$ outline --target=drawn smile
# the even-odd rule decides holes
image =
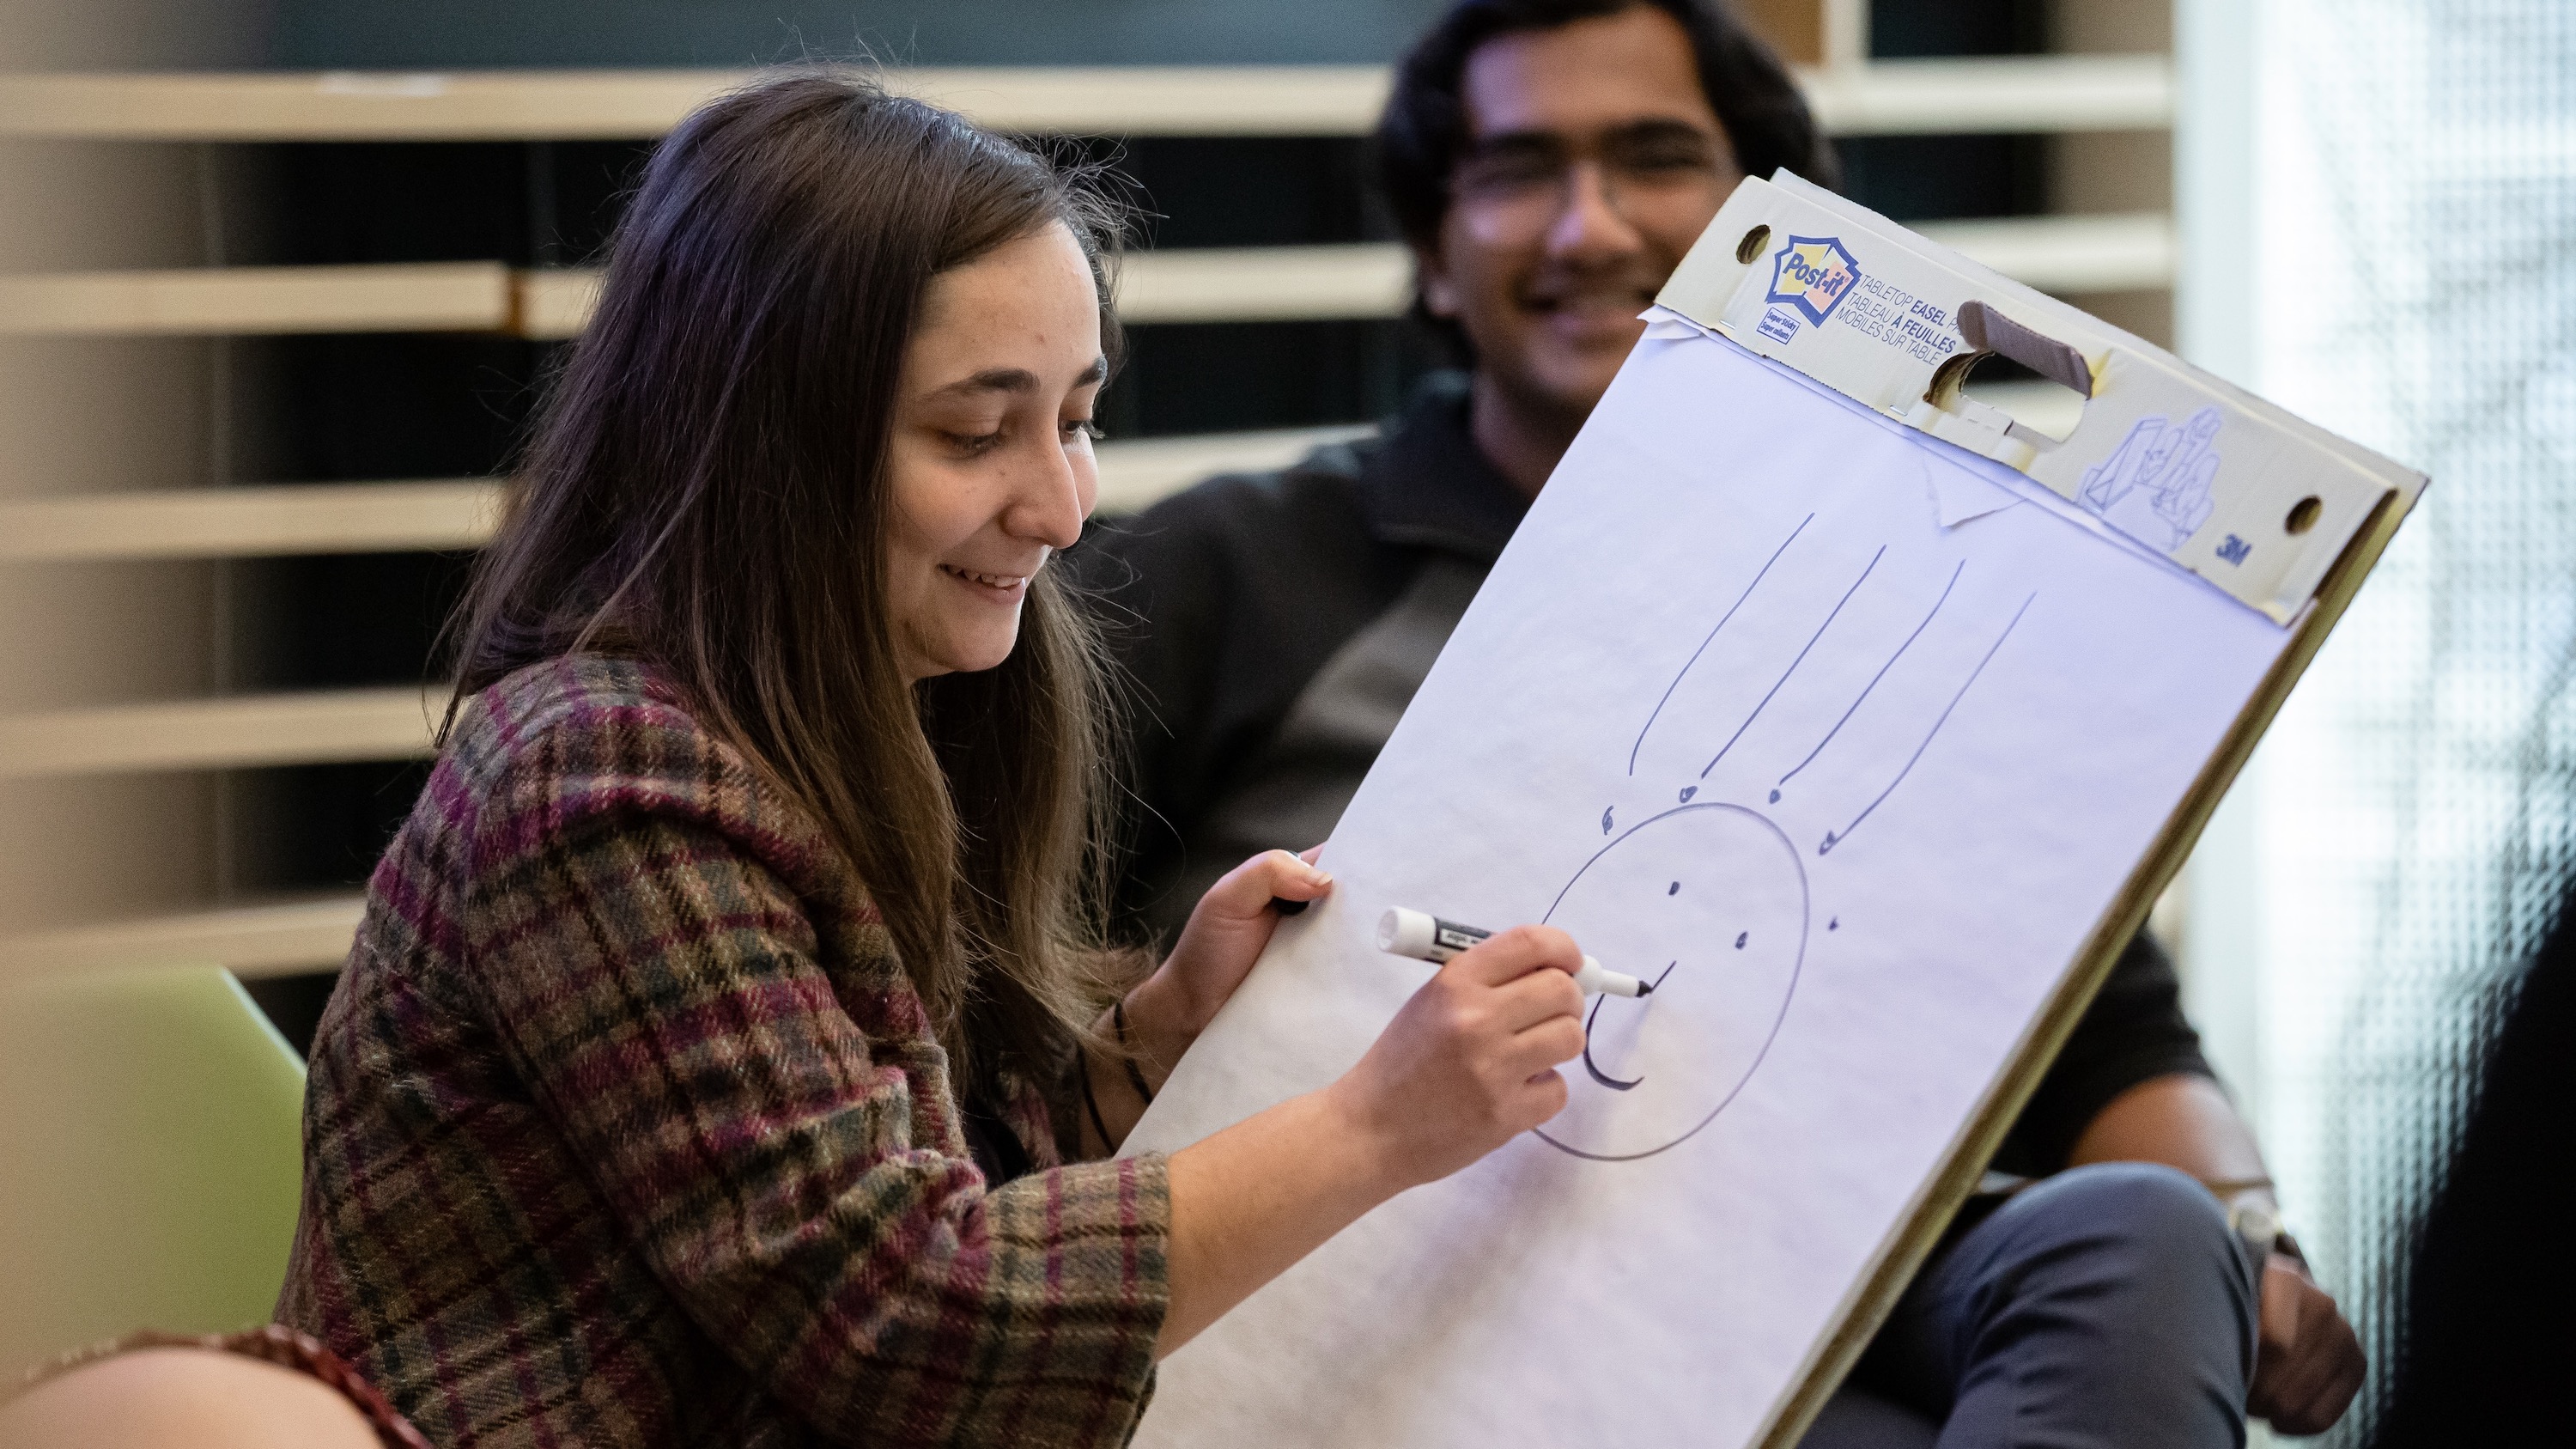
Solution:
[[[1612,1077],[1602,1071],[1593,1060],[1589,1038],[1602,1006],[1609,998],[1606,993],[1596,998],[1592,1009],[1586,1019],[1587,1042],[1582,1056],[1587,1073],[1598,1083],[1614,1091],[1629,1091],[1642,1083],[1644,1077],[1623,1080]],[[1659,988],[1677,964],[1676,959],[1650,984],[1650,988]]]

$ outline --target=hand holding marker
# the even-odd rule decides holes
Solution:
[[[1493,935],[1490,931],[1440,919],[1404,908],[1391,908],[1380,919],[1377,938],[1381,951],[1434,963],[1444,963]],[[1654,986],[1635,977],[1608,970],[1588,954],[1573,979],[1584,994],[1610,994],[1633,998],[1651,994]],[[1270,909],[1283,917],[1302,913],[1310,902],[1273,898]]]
[[[1384,952],[1435,963],[1445,962],[1489,938],[1491,931],[1435,918],[1423,912],[1393,907],[1382,916],[1377,929],[1377,945]],[[1602,993],[1633,998],[1651,994],[1652,986],[1635,977],[1609,970],[1587,954],[1573,980],[1586,995]]]

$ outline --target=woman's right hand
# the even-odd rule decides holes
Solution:
[[[1554,1069],[1584,1049],[1583,994],[1572,980],[1583,958],[1571,936],[1550,926],[1524,926],[1495,935],[1449,961],[1403,1006],[1357,1065],[1325,1091],[1381,1154],[1395,1191],[1433,1181],[1468,1166],[1516,1135],[1550,1120],[1567,1103],[1568,1084]]]

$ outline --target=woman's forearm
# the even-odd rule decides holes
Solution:
[[[1329,1086],[1269,1109],[1170,1157],[1169,1309],[1155,1349],[1166,1355],[1367,1211],[1410,1186],[1443,1178],[1560,1111],[1568,1088],[1554,1067],[1580,1053],[1582,994],[1571,980],[1583,957],[1569,936],[1546,927],[1520,927],[1492,938],[1449,962],[1408,1000],[1356,1065]]]
[[[1158,1358],[1169,1355],[1246,1297],[1408,1183],[1392,1170],[1396,1157],[1357,1113],[1344,1107],[1340,1083],[1271,1108],[1176,1153],[1168,1161],[1172,1222],[1168,1253],[1169,1309],[1155,1348]]]

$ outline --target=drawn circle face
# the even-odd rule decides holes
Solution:
[[[1668,810],[1628,829],[1598,851],[1563,889],[1546,918],[1611,969],[1643,977],[1657,988],[1643,999],[1597,996],[1588,1008],[1589,1049],[1563,1069],[1570,1085],[1569,1106],[1536,1134],[1573,1155],[1604,1160],[1630,1160],[1664,1151],[1703,1129],[1735,1097],[1767,1051],[1796,986],[1808,932],[1808,893],[1803,863],[1786,836],[1767,817],[1741,806],[1713,801]]]

